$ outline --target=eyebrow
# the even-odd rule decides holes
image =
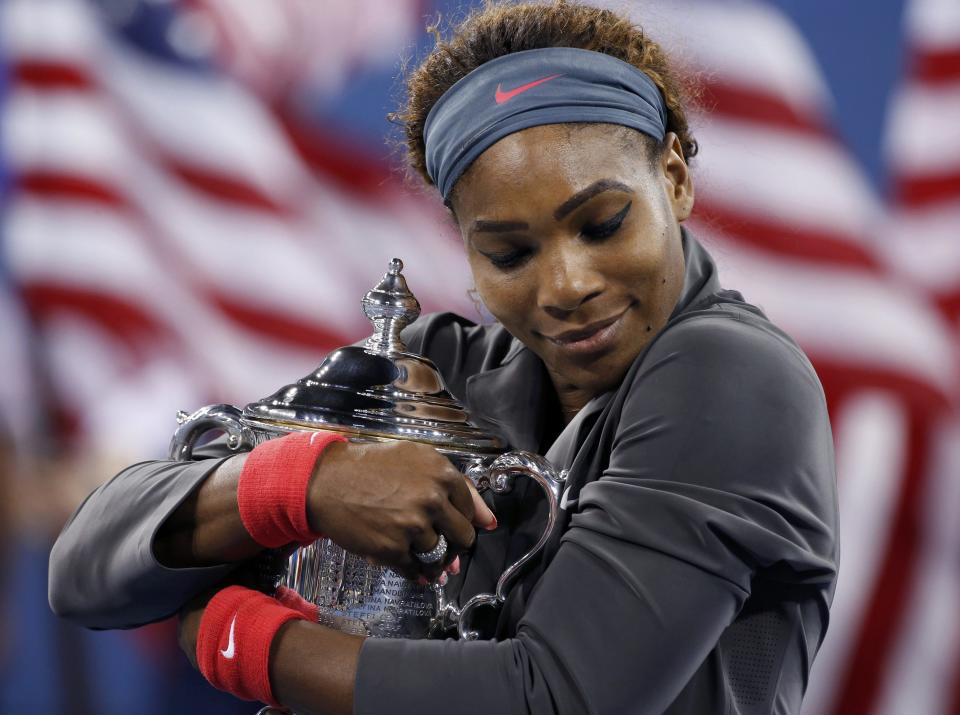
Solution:
[[[570,197],[554,211],[554,217],[558,222],[583,203],[601,193],[612,190],[632,194],[633,190],[624,183],[610,179],[601,179]],[[502,233],[529,230],[529,223],[518,221],[502,221],[476,220],[472,228],[472,232],[479,232]]]
[[[478,220],[474,222],[473,231],[478,232],[506,232],[528,230],[529,226],[526,222],[514,221],[500,221]]]
[[[562,219],[583,203],[597,195],[603,192],[612,190],[632,194],[633,190],[628,186],[618,181],[607,179],[601,179],[575,194],[558,207],[554,212],[554,218],[558,221]]]

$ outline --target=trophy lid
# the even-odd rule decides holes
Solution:
[[[374,332],[363,345],[342,347],[329,354],[316,370],[295,383],[285,386],[272,395],[250,404],[243,411],[245,419],[287,429],[327,429],[370,438],[415,440],[450,450],[484,453],[501,453],[505,446],[500,439],[470,423],[468,411],[449,392],[438,369],[430,360],[408,351],[400,335],[402,329],[416,320],[420,313],[420,305],[409,289],[402,273],[403,263],[395,258],[379,283],[364,295],[362,309],[373,324]]]

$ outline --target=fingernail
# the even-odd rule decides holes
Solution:
[[[484,528],[485,530],[490,531],[494,530],[498,527],[498,523],[497,519],[495,515],[493,515],[491,520]]]
[[[460,570],[460,560],[458,555],[451,563],[447,568],[447,572],[455,576],[459,574]]]
[[[439,585],[444,586],[445,586],[448,581],[448,575],[446,572],[442,572],[438,580]]]
[[[426,586],[430,584],[429,580],[424,576],[422,575],[418,577],[417,582],[419,585]]]

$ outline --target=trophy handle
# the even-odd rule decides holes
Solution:
[[[257,443],[252,429],[242,422],[242,412],[236,407],[226,404],[216,404],[204,407],[191,414],[182,411],[177,414],[178,427],[172,437],[169,452],[170,458],[181,461],[191,460],[194,446],[199,436],[211,430],[222,430],[228,435],[227,446],[230,450],[237,452],[251,450]]]
[[[447,623],[455,623],[460,638],[466,640],[476,640],[479,636],[478,632],[469,628],[469,622],[472,614],[477,607],[490,605],[496,607],[505,602],[510,585],[526,563],[542,549],[552,533],[558,517],[561,491],[567,477],[566,469],[558,472],[541,456],[526,451],[512,451],[499,456],[487,469],[479,464],[472,465],[465,471],[481,491],[486,487],[499,494],[511,492],[518,476],[528,476],[538,483],[546,493],[549,510],[545,528],[536,544],[503,572],[498,581],[495,594],[477,594],[458,609],[452,604],[445,604]]]

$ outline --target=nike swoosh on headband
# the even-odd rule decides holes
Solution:
[[[228,641],[228,645],[226,649],[220,651],[222,656],[227,659],[233,659],[235,655],[235,628],[237,616],[235,615],[231,623]]]
[[[563,74],[555,74],[538,80],[536,80],[511,90],[503,91],[501,84],[498,84],[495,94],[495,103],[502,104],[508,101],[514,97],[536,86],[557,78]]]

